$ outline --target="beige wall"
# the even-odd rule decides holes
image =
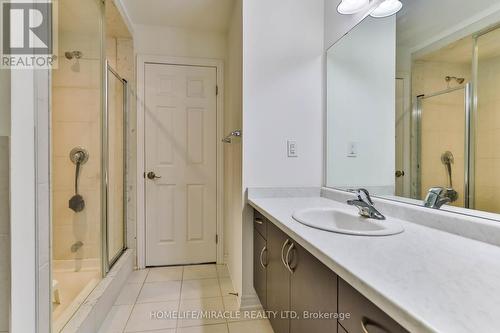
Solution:
[[[452,205],[463,206],[464,198],[465,114],[464,91],[459,91],[423,100],[422,122],[421,191],[421,198],[425,197],[429,188],[435,186],[448,187],[448,178],[446,168],[441,162],[441,154],[450,150],[456,158],[452,167],[452,175],[453,187],[459,194],[459,199]],[[449,86],[445,80],[446,76],[464,77],[467,83],[471,79],[471,67],[469,63],[456,64],[439,62],[419,61],[414,63],[412,79],[412,96],[427,95],[446,90]],[[457,83],[451,82],[449,87],[457,87]]]
[[[134,35],[135,49],[138,54],[147,54],[171,56],[182,57],[197,57],[204,58],[225,59],[226,55],[226,37],[225,33],[212,32],[199,30],[166,27],[134,25]]]

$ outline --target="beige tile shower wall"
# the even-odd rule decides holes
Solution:
[[[500,213],[500,200],[499,202],[500,189],[500,95],[498,91],[500,84],[500,56],[486,60],[481,59],[479,63],[478,82],[478,103],[477,126],[476,159],[476,170],[475,174],[476,178],[475,197],[475,209]]]
[[[10,231],[9,224],[9,144],[9,136],[0,136],[0,332],[7,331],[9,330],[9,316],[10,290],[10,248],[9,235]]]
[[[453,204],[462,207],[464,195],[464,150],[465,120],[464,97],[463,93],[457,92],[443,96],[427,99],[424,103],[425,112],[422,118],[422,162],[421,197],[424,198],[429,188],[433,186],[448,186],[446,167],[441,163],[440,156],[444,151],[449,150],[453,153],[455,160],[452,169],[453,186],[459,194],[459,200]],[[456,83],[448,84],[445,80],[446,76],[464,77],[467,83],[471,79],[471,65],[466,63],[455,64],[451,63],[423,61],[416,61],[413,66],[412,85],[412,96],[427,95],[443,91],[451,87],[457,87]]]
[[[422,198],[425,196],[429,188],[437,186],[449,187],[447,171],[441,160],[441,155],[446,151],[451,151],[454,156],[454,163],[452,166],[452,176],[453,188],[459,193],[458,200],[451,205],[464,207],[464,176],[465,156],[464,152],[465,126],[464,112],[465,108],[464,99],[464,94],[460,91],[424,100],[423,104],[422,123],[422,152],[421,174]]]
[[[101,160],[100,109],[100,77],[99,44],[92,38],[94,34],[81,34],[61,32],[59,36],[59,68],[53,71],[52,113],[52,156],[53,216],[53,259],[98,258],[100,251],[100,199]],[[69,159],[69,153],[75,146],[81,146],[87,149],[90,155],[89,161],[82,167],[80,178],[80,191],[86,202],[86,209],[80,213],[75,213],[68,208],[68,201],[74,193],[75,166]],[[64,57],[64,51],[78,50],[84,54],[80,60],[69,60]],[[71,246],[80,240],[84,245],[75,254],[71,250]]]

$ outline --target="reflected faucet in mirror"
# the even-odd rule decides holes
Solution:
[[[348,191],[357,194],[357,199],[349,200],[347,202],[348,205],[354,206],[359,209],[359,214],[364,217],[371,218],[379,220],[385,220],[385,216],[383,215],[376,209],[368,191],[368,190],[360,188],[362,189],[350,190]]]
[[[453,202],[458,199],[458,195],[457,191],[451,188],[434,187],[429,190],[424,202],[424,206],[431,208],[438,209],[445,204]]]

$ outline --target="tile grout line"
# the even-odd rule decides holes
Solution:
[[[148,269],[148,270],[145,277],[143,283],[142,281],[141,287],[138,294],[137,295],[133,304],[132,303],[132,308],[130,312],[124,327],[122,332],[125,332],[127,326],[129,322],[133,312],[137,304],[137,301],[142,290],[144,286],[146,280],[150,272],[150,269]]]
[[[224,313],[226,310],[226,305],[224,301],[224,296],[222,292],[221,282],[220,279],[219,272],[217,268],[217,265],[215,265],[216,274],[219,287],[220,294]],[[230,333],[229,332],[229,322],[227,318],[225,320],[226,332]]]
[[[143,290],[145,286],[146,282],[148,278],[151,273],[151,268],[149,268],[144,279],[141,283],[141,287],[136,297],[124,326],[122,332],[126,331],[127,326],[130,322],[131,317],[134,310],[138,304],[155,303],[158,302],[152,302],[138,303],[139,297]],[[221,302],[223,306],[223,311],[226,311],[226,304],[224,301],[224,297],[222,289],[222,281],[225,277],[220,275],[217,269],[217,265],[214,265],[215,270],[216,274],[217,283],[220,295]],[[185,279],[185,266],[181,266],[182,267],[181,280],[179,294],[178,306],[177,310],[180,311],[180,307],[183,300],[182,295]],[[230,331],[229,326],[230,323],[228,319],[226,318],[223,323],[209,323],[191,326],[191,325],[185,327],[192,327],[205,326],[225,324],[226,330],[227,333],[231,332]],[[176,320],[174,333],[183,328],[180,325],[178,317]],[[219,298],[217,297],[199,297],[195,298],[189,298],[185,300],[202,300],[208,298]],[[198,280],[213,279],[209,277],[204,278],[200,278],[187,280],[186,281]],[[159,282],[165,282],[163,281],[156,281]],[[124,284],[127,285],[128,283]]]
[[[180,313],[180,308],[182,296],[182,291],[184,282],[184,278],[185,266],[182,266],[181,283],[179,294],[179,298],[177,310],[178,314]],[[177,332],[179,324],[179,320],[177,317],[176,321],[175,332]]]

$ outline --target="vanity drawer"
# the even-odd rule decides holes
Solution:
[[[406,333],[407,331],[390,317],[347,283],[339,278],[339,288],[338,307],[340,313],[350,313],[350,318],[340,321],[339,322],[347,332],[352,333]]]
[[[254,220],[253,220],[255,228],[264,239],[267,239],[267,219],[261,214],[256,210],[254,210]]]

